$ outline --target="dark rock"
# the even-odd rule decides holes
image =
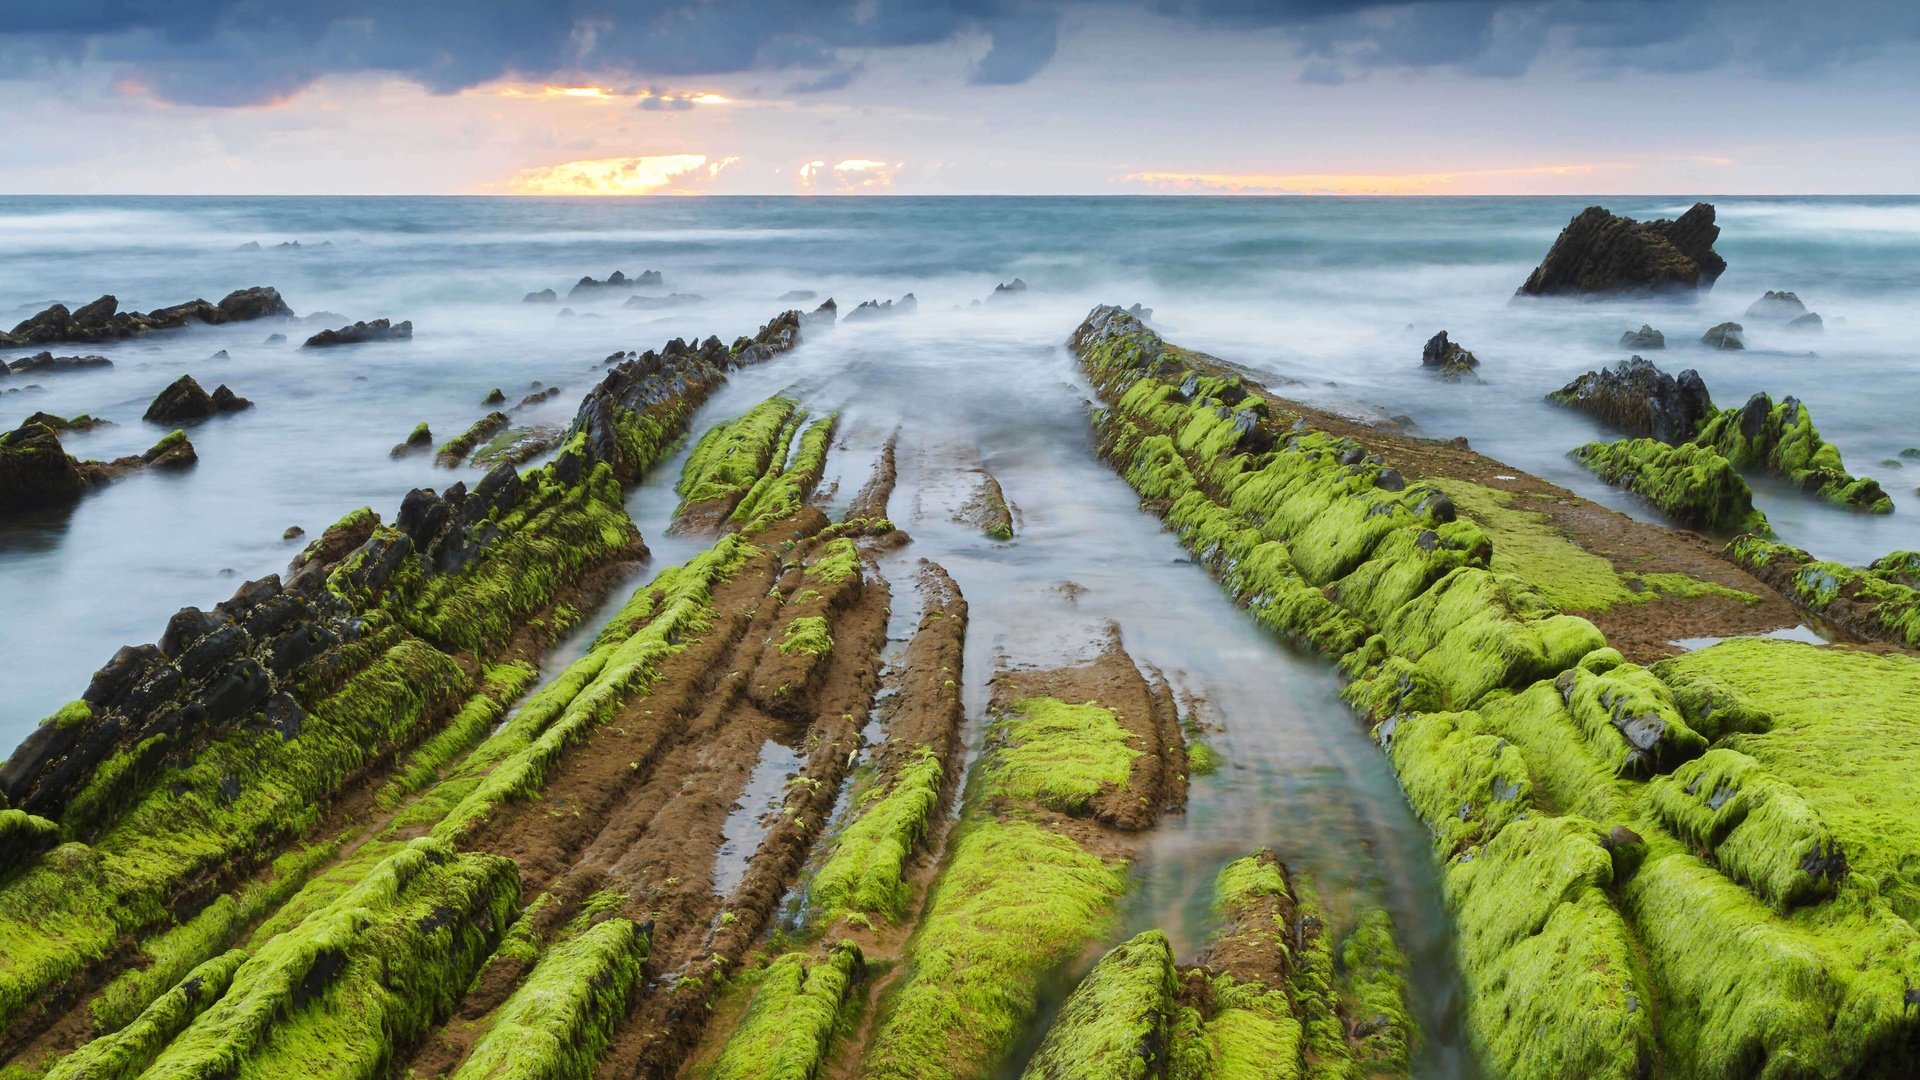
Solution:
[[[209,321],[222,322],[247,321],[270,317],[292,317],[294,313],[276,290],[270,287],[252,287],[231,292],[216,305],[220,318]]]
[[[1802,332],[1820,332],[1825,328],[1821,316],[1816,313],[1810,312],[1794,318],[1787,323],[1787,329]]]
[[[1588,372],[1548,396],[1548,400],[1583,411],[1630,435],[1653,438],[1675,445],[1691,440],[1713,410],[1709,392],[1695,369],[1683,370],[1677,378],[1660,371],[1656,366],[1637,355],[1610,368]]]
[[[1560,234],[1543,261],[1517,291],[1524,295],[1555,295],[1634,291],[1682,291],[1708,287],[1724,272],[1727,263],[1712,249],[1719,232],[1712,204],[1697,203],[1678,219],[1643,222],[1609,213],[1603,207],[1589,207],[1576,216]]]
[[[81,414],[72,418],[65,418],[40,410],[28,417],[24,424],[43,424],[57,433],[68,431],[87,431],[102,426],[110,425],[110,421],[94,417],[88,414]]]
[[[189,375],[184,375],[159,393],[143,415],[143,419],[155,423],[172,425],[201,421],[221,411],[211,396]]]
[[[66,356],[57,357],[46,350],[34,355],[18,359],[5,366],[11,374],[45,374],[97,368],[111,367],[113,362],[104,356],[94,355]]]
[[[383,318],[370,321],[364,321],[314,334],[305,341],[303,347],[313,348],[362,343],[411,340],[413,329],[411,321],[403,321],[397,324],[390,324],[388,320]]]
[[[177,469],[189,467],[197,463],[197,452],[183,432],[176,429],[139,457],[139,462],[147,466],[160,469]]]
[[[1448,378],[1456,378],[1470,373],[1480,364],[1474,354],[1450,340],[1447,332],[1443,330],[1434,335],[1423,347],[1421,364],[1424,369],[1433,370]]]
[[[32,419],[13,431],[0,435],[0,513],[9,513],[68,503],[77,500],[87,487],[88,482],[75,459],[64,451],[53,428]]]
[[[219,384],[211,395],[211,399],[217,411],[222,412],[234,412],[252,408],[253,404],[250,400],[240,397],[224,384]]]
[[[800,315],[800,325],[809,326],[821,323],[831,326],[835,324],[838,316],[837,305],[833,298],[829,297],[811,312]]]
[[[305,530],[301,526],[295,525],[287,528],[283,533],[282,540],[293,540],[301,537],[305,535]]]
[[[568,295],[568,299],[583,298],[590,299],[609,291],[630,290],[636,287],[659,287],[664,283],[663,275],[657,270],[647,270],[635,277],[629,278],[620,271],[616,271],[603,281],[585,275],[573,286]]]
[[[502,404],[506,401],[506,397],[503,391],[499,388],[493,388],[486,396],[483,400],[483,404],[488,405]]]
[[[1750,319],[1788,321],[1808,313],[1808,309],[1795,293],[1787,291],[1775,291],[1769,290],[1746,310],[1745,316]]]
[[[1622,336],[1619,343],[1621,347],[1637,351],[1664,349],[1665,341],[1663,333],[1644,323],[1639,330],[1626,332]]]
[[[1724,322],[1713,327],[1702,336],[1702,343],[1712,348],[1724,350],[1740,350],[1745,348],[1743,337],[1744,328],[1740,324],[1732,322]]]
[[[552,303],[557,301],[557,294],[552,288],[526,293],[523,299],[522,303]]]

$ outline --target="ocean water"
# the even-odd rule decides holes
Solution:
[[[1663,369],[1698,368],[1721,405],[1761,390],[1800,397],[1854,472],[1879,476],[1899,507],[1890,517],[1856,516],[1762,484],[1759,500],[1786,540],[1850,563],[1919,544],[1920,461],[1880,466],[1919,441],[1920,199],[1717,199],[1728,271],[1711,292],[1691,300],[1513,301],[1512,294],[1568,219],[1591,201],[1640,218],[1678,213],[1691,199],[932,199],[0,198],[0,321],[9,325],[56,299],[74,306],[109,291],[136,310],[273,284],[298,312],[413,320],[413,341],[304,352],[295,346],[315,326],[204,326],[130,342],[55,350],[109,355],[113,369],[0,380],[0,425],[38,410],[109,417],[113,425],[65,438],[71,453],[101,459],[142,450],[165,432],[139,419],[150,397],[184,372],[254,400],[255,408],[192,429],[201,464],[185,474],[134,476],[91,494],[73,508],[0,522],[0,743],[8,747],[68,699],[121,644],[154,640],[176,608],[218,602],[243,581],[281,570],[303,542],[281,539],[292,524],[312,534],[362,504],[390,516],[408,489],[479,476],[387,454],[421,420],[443,441],[485,413],[481,398],[497,386],[515,402],[537,382],[562,391],[515,420],[565,424],[607,353],[683,338],[747,334],[784,307],[917,295],[916,315],[840,326],[771,363],[740,373],[696,417],[695,433],[779,390],[844,416],[830,477],[844,503],[888,435],[898,431],[901,483],[892,514],[916,539],[891,565],[897,606],[910,604],[911,560],[926,556],[948,566],[973,605],[965,685],[977,719],[996,669],[1086,656],[1114,626],[1135,656],[1205,703],[1228,768],[1194,786],[1190,810],[1156,833],[1124,919],[1129,927],[1165,926],[1188,956],[1204,942],[1207,881],[1225,860],[1264,845],[1321,879],[1333,911],[1382,902],[1398,917],[1414,960],[1424,1076],[1472,1073],[1459,1033],[1459,992],[1426,839],[1377,751],[1337,699],[1330,665],[1276,642],[1240,615],[1091,449],[1083,382],[1062,342],[1094,303],[1145,303],[1168,338],[1294,381],[1297,396],[1413,418],[1423,434],[1467,437],[1479,449],[1650,521],[1658,515],[1569,462],[1566,451],[1606,432],[1541,398],[1579,373],[1625,357],[1618,336],[1646,321],[1668,334]],[[672,313],[623,308],[622,298],[525,305],[522,294],[616,271],[661,270],[667,292],[704,298]],[[1808,337],[1748,322],[1748,351],[1718,354],[1696,345],[1705,328],[1742,314],[1764,289],[1794,289],[1829,325]],[[992,468],[1019,512],[1019,538],[997,545],[952,520],[969,467]],[[668,534],[676,458],[628,497],[657,565],[683,560],[698,544]],[[1482,358],[1478,382],[1442,383],[1419,370],[1421,343],[1442,328]],[[1019,301],[972,304],[1017,275],[1032,287]],[[801,304],[777,300],[792,289],[818,293]]]

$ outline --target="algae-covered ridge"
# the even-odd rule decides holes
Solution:
[[[1909,988],[1920,983],[1919,917],[1908,838],[1920,811],[1885,774],[1918,763],[1915,657],[1743,638],[1645,666],[1629,662],[1586,617],[1630,596],[1626,570],[1540,519],[1511,518],[1506,495],[1447,473],[1424,479],[1420,467],[1443,459],[1408,441],[1383,455],[1309,411],[1271,399],[1220,363],[1168,344],[1127,311],[1102,306],[1070,341],[1103,400],[1094,420],[1102,451],[1256,619],[1339,660],[1354,709],[1372,725],[1413,807],[1432,830],[1465,978],[1468,1032],[1488,1066],[1506,1076],[1894,1076],[1920,1054],[1920,1024]],[[1748,565],[1780,565],[1811,598],[1895,632],[1905,627],[1904,561],[1845,576],[1755,540],[1735,544]],[[1761,409],[1778,446],[1808,447],[1805,410]],[[1710,613],[1729,585],[1665,580]],[[1765,451],[1789,472],[1820,455]],[[1725,457],[1744,464],[1757,453],[1752,435]]]

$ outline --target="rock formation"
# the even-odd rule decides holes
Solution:
[[[1705,384],[1695,369],[1684,370],[1676,377],[1663,372],[1648,361],[1637,355],[1613,366],[1584,374],[1547,397],[1551,401],[1583,411],[1630,435],[1648,437],[1674,445],[1692,440],[1714,408]]]
[[[1423,347],[1421,363],[1423,369],[1436,372],[1447,378],[1452,379],[1470,374],[1479,364],[1477,357],[1460,345],[1449,340],[1448,333],[1443,330],[1434,335]]]
[[[1789,321],[1807,313],[1808,309],[1794,292],[1769,290],[1746,310],[1745,317],[1757,320]]]
[[[63,449],[56,434],[59,430],[82,429],[95,423],[86,417],[64,422],[38,413],[12,432],[0,433],[0,515],[66,504],[76,500],[89,489],[143,468],[175,469],[192,465],[198,457],[183,432],[175,429],[143,454],[126,456],[110,462],[77,460]]]
[[[33,374],[47,374],[112,367],[112,360],[100,355],[55,356],[48,350],[14,360],[9,364],[0,362],[0,371],[18,375]]]
[[[917,310],[917,301],[913,293],[907,293],[897,301],[886,301],[870,300],[860,304],[845,316],[845,321],[855,321],[904,314],[911,314]]]
[[[308,348],[327,347],[361,343],[411,340],[413,329],[411,321],[403,321],[397,324],[390,324],[388,320],[383,318],[370,321],[362,321],[335,329],[329,329],[313,335],[306,340],[303,347]]]
[[[634,277],[629,277],[617,269],[604,280],[595,279],[590,276],[583,276],[568,293],[568,299],[590,299],[610,291],[629,290],[639,287],[649,288],[663,286],[664,277],[658,270],[647,270]]]
[[[526,293],[523,298],[523,303],[552,303],[557,301],[557,294],[554,289],[549,288]]]
[[[118,311],[118,300],[109,294],[73,310],[56,303],[17,325],[11,333],[0,333],[0,347],[47,344],[62,341],[109,342],[154,331],[183,327],[193,320],[213,324],[253,320],[270,317],[291,317],[293,313],[273,287],[254,287],[233,291],[216,304],[200,299],[146,313]]]
[[[240,411],[252,407],[252,401],[239,397],[223,383],[209,395],[191,375],[184,375],[159,393],[142,416],[150,422],[172,425],[201,421],[222,412]]]
[[[1601,207],[1589,207],[1574,218],[1560,234],[1547,255],[1517,292],[1523,295],[1557,295],[1636,291],[1686,291],[1710,286],[1726,268],[1726,262],[1712,248],[1719,233],[1712,204],[1698,202],[1678,219],[1643,222],[1613,214]]]
[[[1621,347],[1637,351],[1644,350],[1656,350],[1665,348],[1665,341],[1663,333],[1644,323],[1637,331],[1624,332],[1619,343]]]
[[[1723,350],[1740,350],[1745,348],[1743,337],[1744,328],[1741,324],[1733,322],[1724,322],[1709,329],[1702,337],[1701,342],[1711,348]]]

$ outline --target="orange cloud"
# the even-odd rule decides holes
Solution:
[[[506,190],[513,194],[536,195],[632,195],[690,192],[740,160],[735,156],[712,160],[701,154],[670,154],[581,160],[522,170],[506,183]]]
[[[1568,164],[1509,168],[1410,173],[1235,173],[1137,172],[1120,177],[1120,182],[1142,185],[1155,190],[1178,193],[1268,195],[1279,194],[1318,195],[1427,195],[1521,193],[1562,187],[1554,181],[1632,168],[1616,164]]]

